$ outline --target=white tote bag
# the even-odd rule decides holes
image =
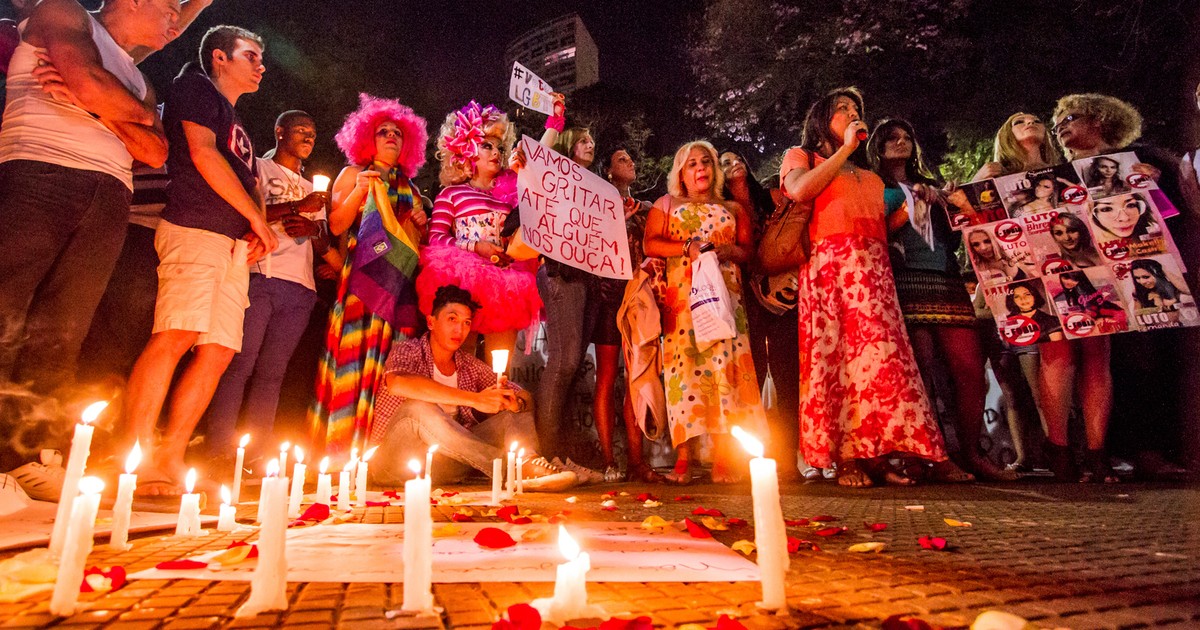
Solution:
[[[716,253],[712,251],[699,254],[692,268],[692,278],[689,303],[697,346],[701,350],[705,350],[717,341],[731,339],[737,335],[732,303],[721,271]]]

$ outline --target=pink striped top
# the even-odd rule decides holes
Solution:
[[[489,193],[477,189],[466,183],[445,188],[438,196],[434,204],[430,222],[429,245],[454,246],[469,250],[475,242],[488,241],[498,245],[504,245],[500,235],[505,219],[514,208],[498,200]]]

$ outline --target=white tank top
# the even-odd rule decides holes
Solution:
[[[30,160],[50,163],[70,168],[107,173],[120,180],[132,190],[132,157],[122,140],[89,113],[74,105],[55,100],[42,90],[32,73],[37,63],[36,51],[41,50],[23,40],[15,50],[10,63],[7,81],[7,103],[0,128],[0,162],[15,160]],[[89,14],[93,39],[99,51],[103,67],[115,76],[139,100],[144,99],[147,92],[145,80],[130,55],[120,48],[102,25]],[[22,22],[22,32],[28,22]]]

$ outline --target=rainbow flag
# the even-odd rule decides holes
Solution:
[[[419,231],[408,218],[409,208],[420,207],[419,197],[414,199],[411,186],[403,175],[396,180],[396,206],[406,209],[402,220],[397,217],[386,184],[376,182],[365,204],[357,237],[358,243],[352,254],[351,268],[347,290],[362,301],[367,310],[383,319],[396,329],[411,329],[419,323],[418,299],[414,283],[418,261]]]

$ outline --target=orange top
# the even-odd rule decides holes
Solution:
[[[812,217],[809,223],[810,238],[814,244],[828,237],[841,234],[851,234],[887,242],[887,231],[885,222],[884,181],[870,170],[858,168],[853,174],[842,170],[815,199]],[[782,181],[792,169],[809,164],[805,151],[797,146],[787,151],[783,160],[780,173]],[[813,154],[813,169],[826,160],[821,156]]]

